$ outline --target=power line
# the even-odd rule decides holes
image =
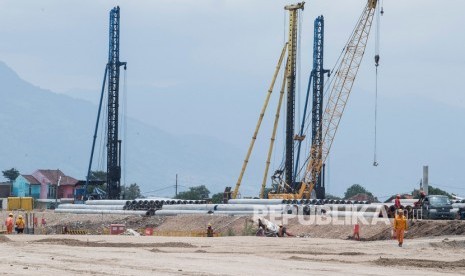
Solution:
[[[430,183],[429,186],[434,186],[448,188],[456,189],[465,190],[465,187],[456,187],[454,186],[440,185],[432,183]]]

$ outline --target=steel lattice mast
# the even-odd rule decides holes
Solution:
[[[324,78],[324,74],[329,72],[329,70],[325,70],[323,66],[324,48],[324,16],[320,16],[315,19],[314,28],[313,68],[312,72],[313,78],[312,109],[312,147],[316,147],[320,148],[322,145],[322,131],[321,131],[323,111]],[[324,173],[323,169],[318,176],[315,183],[315,189],[317,198],[325,198]],[[321,156],[316,156],[317,151],[312,153],[311,159],[321,159]]]
[[[306,136],[304,135],[310,91],[312,87],[312,120],[311,124],[312,130],[312,147],[316,144],[321,144],[321,134],[318,136],[318,130],[321,125],[321,121],[323,106],[324,73],[328,73],[328,77],[330,71],[323,69],[324,30],[324,20],[323,16],[320,16],[315,19],[314,26],[313,62],[313,66],[308,83],[301,125],[300,132],[296,139],[298,144],[297,149],[296,164],[294,170],[294,177],[297,178],[298,174],[300,157],[302,142]],[[318,185],[324,187],[323,182]]]
[[[320,158],[312,159],[308,164],[304,181],[315,186],[315,182],[330,151],[337,130],[345,108],[364,54],[370,31],[372,26],[377,0],[369,0],[350,39],[344,50],[345,51],[341,62],[337,69],[333,85],[330,91],[327,104],[323,115],[321,124],[322,136],[321,140],[322,144],[318,147],[312,147],[311,152],[311,156],[316,156]]]
[[[285,166],[285,180],[287,192],[291,192],[294,185],[293,169],[294,161],[294,133],[295,111],[295,97],[296,75],[296,63],[298,24],[298,10],[304,9],[304,2],[293,5],[286,6],[285,9],[289,11],[289,23],[288,46],[288,55],[286,72],[287,80],[287,108],[286,123]]]
[[[329,153],[342,116],[365,51],[370,31],[372,26],[373,18],[378,0],[368,0],[363,12],[344,50],[342,59],[336,71],[326,106],[323,113],[320,129],[322,133],[321,138],[321,146],[312,146],[306,170],[298,193],[291,193],[269,194],[269,198],[283,198],[287,199],[304,198],[309,198],[311,195],[326,159]],[[320,137],[318,133],[316,137]]]
[[[119,88],[120,66],[124,65],[126,68],[126,62],[120,62],[119,59],[120,37],[120,7],[115,7],[110,12],[109,48],[108,71],[108,109],[107,132],[107,197],[110,199],[119,199],[121,194],[121,140],[118,139],[118,123],[119,93]]]

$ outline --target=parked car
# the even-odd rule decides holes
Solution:
[[[447,196],[441,195],[427,195],[423,202],[422,207],[421,205],[422,211],[422,219],[455,219],[457,215],[457,211],[453,209],[452,203]]]

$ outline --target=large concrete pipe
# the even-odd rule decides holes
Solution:
[[[251,205],[243,204],[219,204],[215,206],[214,210],[217,211],[252,211],[256,210],[258,211],[262,210],[266,211],[275,210],[280,210],[280,211],[285,209],[287,205],[262,205],[254,204],[256,205],[249,204]]]
[[[55,213],[64,213],[85,214],[108,214],[129,215],[146,215],[146,211],[136,211],[116,210],[106,210],[86,209],[55,209]]]
[[[286,200],[280,199],[231,199],[227,202],[230,204],[250,204],[254,205],[258,204],[269,205],[284,204]]]
[[[162,207],[162,210],[194,210],[217,211],[249,211],[253,212],[255,210],[260,211],[258,210],[263,210],[267,211],[276,209],[283,210],[286,205],[262,205],[240,204],[188,204],[184,205],[166,205]]]
[[[183,204],[181,205],[163,205],[162,210],[204,210],[208,211],[209,210],[213,210],[214,208],[217,204]]]
[[[106,210],[123,210],[123,207],[125,207],[125,205],[95,205],[75,204],[60,204],[57,209],[87,209]]]
[[[179,215],[196,214],[202,214],[206,215],[209,214],[208,211],[202,210],[156,210],[155,213],[155,215],[166,216],[175,215]]]
[[[325,213],[326,216],[337,217],[355,217],[357,216],[370,218],[372,217],[374,217],[372,218],[380,216],[378,212],[354,212],[336,211],[329,211]]]
[[[87,205],[124,205],[126,204],[126,200],[88,200],[84,203]]]
[[[317,207],[320,208],[329,208],[330,210],[337,211],[359,211],[363,210],[364,211],[375,212],[380,210],[384,208],[385,205],[381,205],[361,204],[324,204],[326,205],[321,205]]]
[[[215,215],[232,215],[245,216],[249,216],[254,215],[254,212],[248,211],[216,211],[212,214]]]

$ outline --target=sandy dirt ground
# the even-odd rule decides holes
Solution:
[[[406,240],[404,247],[399,249],[395,241],[387,240],[361,242],[337,239],[305,238],[225,237],[212,238],[133,236],[116,236],[12,235],[0,237],[0,245],[1,251],[0,274],[7,275],[257,275],[390,275],[465,275],[465,236],[447,236]]]
[[[222,236],[241,236],[254,235],[258,227],[251,216],[221,216],[199,215],[189,215],[166,217],[154,216],[150,217],[115,215],[99,215],[57,214],[49,210],[44,211],[35,211],[34,213],[38,219],[38,227],[33,231],[37,234],[62,234],[61,229],[66,226],[69,230],[84,230],[89,234],[96,235],[103,234],[113,224],[124,224],[126,228],[137,229],[153,228],[157,232],[163,232],[167,233],[180,231],[197,233],[206,231],[207,224],[212,224],[214,230]],[[321,223],[313,223],[307,225],[294,218],[290,218],[285,224],[290,232],[301,237],[314,238],[347,239],[353,232],[353,224],[336,225]],[[409,232],[406,234],[406,238],[418,238],[451,235],[465,236],[465,220],[439,221],[420,221],[410,222]],[[362,224],[360,230],[362,239],[369,240],[382,240],[389,239],[392,226],[392,220],[386,223],[382,221],[375,223]],[[0,220],[4,222],[9,212],[4,211],[0,213]],[[45,218],[47,225],[42,227],[41,218]],[[3,222],[0,226],[0,231],[5,230]],[[14,212],[14,215],[24,214],[24,212]]]

